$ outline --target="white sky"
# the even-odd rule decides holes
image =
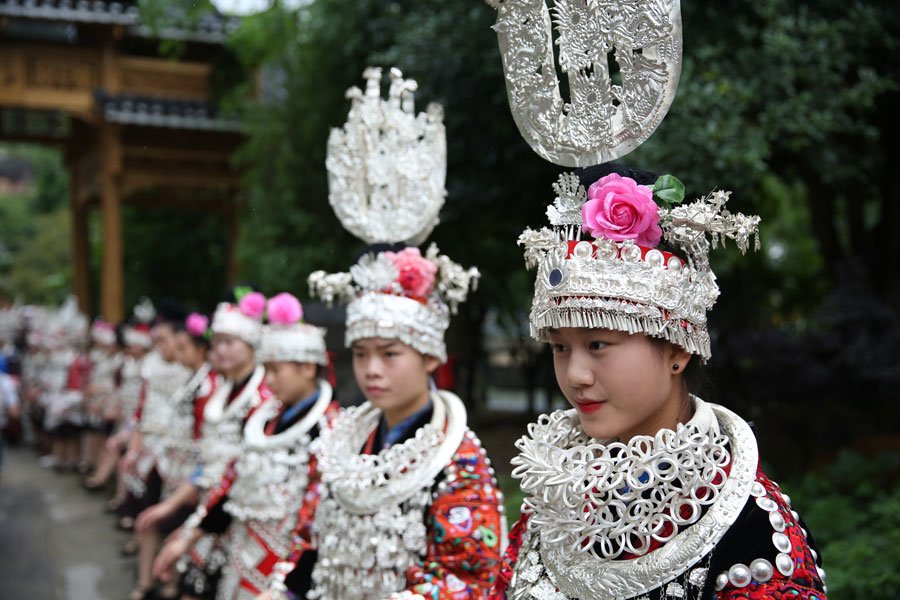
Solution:
[[[273,4],[273,0],[211,0],[212,4],[221,12],[225,14],[242,16],[256,13],[268,8]],[[309,0],[282,0],[282,4],[290,8],[293,8],[309,2]]]

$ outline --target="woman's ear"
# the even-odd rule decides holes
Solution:
[[[312,380],[316,379],[318,371],[318,367],[315,363],[309,362],[305,362],[303,363],[297,363],[297,371],[300,376],[305,380]]]
[[[439,358],[432,356],[428,355],[424,355],[424,362],[426,370],[430,375],[434,373],[436,369],[440,366],[441,362]]]
[[[692,357],[690,353],[679,347],[669,343],[669,350],[667,360],[672,374],[680,374],[684,371]]]

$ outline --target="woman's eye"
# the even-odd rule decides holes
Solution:
[[[398,356],[398,353],[393,351],[389,351],[385,353],[385,356],[388,358],[392,358]]]
[[[600,341],[593,341],[589,343],[589,349],[592,350],[599,350],[605,348],[608,344],[604,342]]]
[[[565,345],[559,344],[553,343],[551,346],[553,354],[565,352],[567,349]]]

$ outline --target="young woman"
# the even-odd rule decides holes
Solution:
[[[539,265],[530,322],[534,338],[551,342],[558,385],[573,408],[542,416],[519,442],[514,474],[527,494],[522,517],[515,526],[492,600],[538,598],[556,600],[618,598],[825,598],[824,575],[813,542],[787,496],[762,472],[754,434],[741,416],[692,394],[698,370],[711,353],[705,318],[719,292],[708,263],[709,235],[731,238],[744,251],[756,233],[758,218],[725,212],[726,193],[717,193],[688,205],[663,210],[654,203],[655,176],[610,164],[581,171],[588,201],[573,175],[564,175],[556,188],[560,195],[549,214],[554,230],[526,231],[520,239],[529,262]]]
[[[109,418],[111,410],[114,406],[118,374],[122,364],[122,357],[118,350],[117,332],[115,326],[98,318],[93,323],[90,331],[91,345],[88,355],[90,366],[84,391],[85,426],[81,471],[97,473],[102,462],[109,463],[103,460],[106,442],[115,425],[114,421]],[[100,489],[96,479],[87,478],[84,485],[87,489]]]
[[[479,440],[466,428],[466,410],[456,395],[430,387],[431,373],[447,358],[443,337],[450,318],[450,304],[463,300],[477,270],[463,270],[433,249],[424,258],[417,248],[367,253],[351,270],[352,278],[318,272],[310,277],[313,289],[327,297],[335,292],[354,296],[347,309],[346,344],[352,348],[354,373],[367,402],[343,412],[332,428],[322,432],[316,446],[324,484],[314,519],[311,540],[299,535],[291,562],[296,566],[282,582],[277,581],[269,592],[270,598],[285,594],[322,600],[370,600],[412,596],[445,599],[480,599],[494,582],[504,530],[500,492]]]
[[[208,495],[198,530],[177,540],[155,566],[159,572],[170,570],[172,564],[164,564],[167,558],[187,551],[189,545],[203,533],[226,534],[225,548],[228,559],[218,584],[217,599],[235,600],[258,594],[269,586],[274,566],[288,551],[294,528],[308,529],[309,522],[298,522],[298,500],[314,492],[319,480],[315,457],[309,453],[310,442],[318,436],[318,424],[323,417],[334,417],[340,406],[333,401],[331,384],[317,375],[328,363],[323,329],[300,322],[303,307],[293,295],[282,293],[269,300],[267,307],[268,325],[264,327],[258,357],[266,366],[266,381],[273,394],[249,418],[244,429],[243,451],[226,471],[222,481]]]
[[[137,430],[130,436],[128,449],[123,458],[121,465],[130,494],[123,509],[124,516],[120,520],[121,528],[133,528],[136,517],[148,508],[157,504],[162,497],[164,483],[157,465],[163,460],[168,435],[175,419],[172,399],[189,381],[192,372],[177,360],[176,332],[183,317],[183,313],[173,308],[162,312],[154,328],[155,351],[148,354],[142,362],[144,384],[137,414]],[[153,582],[151,574],[153,558],[159,548],[160,540],[158,535],[136,535],[135,540],[138,552],[138,576],[136,585],[130,596],[134,600],[140,600],[148,596]]]
[[[244,426],[251,414],[273,395],[265,382],[265,368],[257,362],[256,350],[260,342],[262,328],[261,319],[265,309],[265,298],[256,291],[242,295],[237,304],[219,303],[210,327],[213,359],[224,380],[203,406],[202,434],[198,448],[200,465],[189,481],[200,501],[199,507],[187,520],[181,530],[168,541],[157,557],[153,573],[165,580],[171,579],[171,567],[189,548],[191,562],[181,583],[182,597],[199,598],[214,598],[218,572],[222,565],[221,553],[222,543],[209,535],[200,540],[202,532],[199,526],[206,512],[206,495],[219,484],[229,466],[240,454]]]
[[[193,312],[183,323],[174,323],[176,360],[192,372],[191,379],[169,399],[169,425],[160,443],[159,453],[156,457],[156,467],[163,484],[161,501],[143,510],[136,519],[135,528],[140,550],[138,560],[139,582],[152,583],[152,563],[163,539],[181,525],[193,511],[199,499],[198,491],[189,480],[197,465],[197,447],[200,437],[203,410],[206,403],[221,383],[218,374],[212,371],[206,359],[209,348],[209,341],[206,336],[208,318]],[[171,584],[159,595],[174,598],[177,594],[177,586]]]
[[[122,363],[118,375],[118,386],[116,391],[115,412],[116,422],[116,432],[107,440],[105,450],[97,470],[84,484],[90,489],[99,488],[105,485],[111,476],[116,475],[116,493],[107,505],[107,510],[114,513],[125,500],[126,490],[121,471],[117,468],[122,451],[134,430],[134,418],[142,388],[141,366],[143,358],[153,345],[149,325],[139,323],[134,325],[125,325],[122,329]]]

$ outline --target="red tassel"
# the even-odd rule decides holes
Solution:
[[[336,387],[336,376],[334,364],[334,361],[336,357],[336,353],[330,350],[325,352],[327,352],[327,362],[328,382],[333,388]]]

